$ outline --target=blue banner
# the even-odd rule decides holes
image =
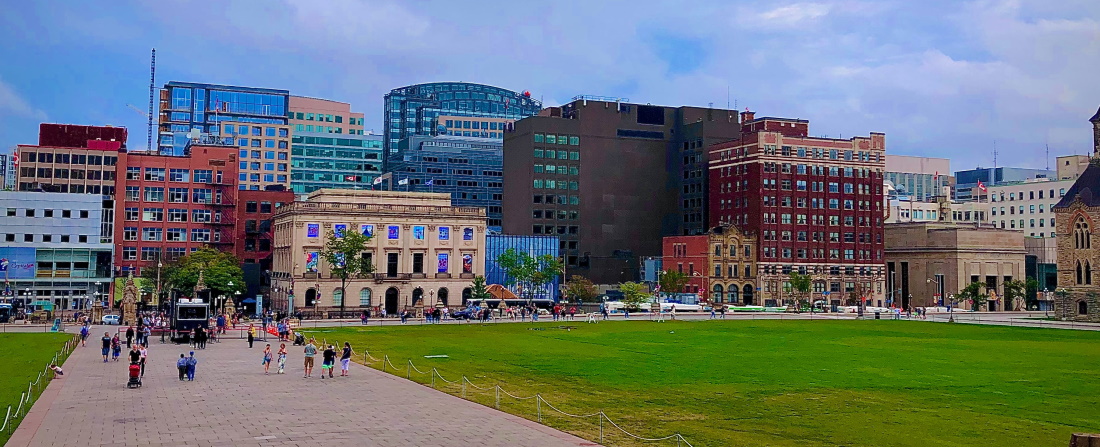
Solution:
[[[36,249],[29,247],[0,247],[0,277],[7,279],[27,279],[34,278],[36,274]]]

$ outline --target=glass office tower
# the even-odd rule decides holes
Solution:
[[[218,133],[220,122],[288,125],[289,91],[284,90],[179,82],[172,81],[164,85],[160,97],[158,151],[164,155],[183,155],[190,138],[188,134],[193,130],[199,134],[199,138]]]
[[[322,188],[361,189],[372,189],[374,179],[380,175],[382,166],[382,137],[378,135],[340,135],[329,133],[303,132],[295,132],[292,138],[291,188],[295,194],[307,194]]]
[[[447,136],[414,136],[401,140],[398,145],[400,159],[391,160],[392,178],[384,181],[382,187],[390,190],[447,193],[451,195],[451,202],[454,206],[487,208],[487,226],[489,230],[499,232],[501,228],[502,211],[501,204],[503,189],[502,167],[503,163],[502,143],[499,139]],[[407,180],[407,184],[398,184],[403,180]]]

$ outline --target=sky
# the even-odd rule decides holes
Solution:
[[[98,1],[82,2],[40,0],[7,4],[0,18],[0,150],[36,142],[40,122],[128,126],[131,150],[146,148],[146,123],[141,111],[148,109],[149,49],[157,48],[157,86],[172,80],[286,89],[293,94],[344,101],[366,115],[365,126],[381,131],[383,94],[394,88],[423,82],[466,81],[531,92],[547,106],[559,105],[578,95],[621,97],[636,103],[749,108],[758,115],[809,119],[811,135],[846,138],[876,132],[886,133],[888,153],[950,158],[954,170],[993,165],[993,147],[998,148],[997,166],[1046,167],[1046,146],[1051,156],[1090,153],[1092,145],[1090,118],[1100,106],[1100,2],[1093,0],[994,0],[962,1],[858,0],[812,1],[697,0],[676,2],[623,0],[528,2],[391,1],[354,0]]]

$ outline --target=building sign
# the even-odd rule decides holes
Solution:
[[[29,247],[0,247],[0,274],[5,280],[10,279],[22,279],[35,278],[36,274],[36,249]]]
[[[437,273],[447,273],[449,265],[449,253],[437,253],[438,262],[437,262],[438,266]]]
[[[388,233],[388,239],[399,239],[399,226],[393,225],[391,225],[387,227]]]
[[[473,256],[470,254],[465,254],[462,256],[463,266],[463,273],[472,273],[473,263]]]
[[[438,232],[439,241],[440,240],[449,240],[449,227],[439,227]]]
[[[361,227],[361,231],[362,235],[369,237],[373,237],[374,235],[374,226],[372,225],[363,224],[359,227]]]
[[[466,241],[472,241],[474,232],[473,228],[467,227],[463,229],[463,240]]]
[[[339,238],[343,238],[345,233],[347,229],[347,225],[345,224],[335,224],[334,227],[334,232],[336,237]]]
[[[307,237],[314,238],[319,237],[319,224],[307,224]]]
[[[423,226],[413,226],[413,235],[414,239],[421,240],[425,239],[425,227]]]
[[[319,252],[308,252],[306,255],[306,262],[305,267],[307,272],[318,273],[318,268]]]

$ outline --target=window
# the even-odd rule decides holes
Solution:
[[[142,228],[142,241],[161,241],[163,236],[163,228]]]
[[[191,242],[210,242],[211,238],[211,229],[192,229],[191,232]]]
[[[141,252],[142,255],[141,258],[142,261],[155,261],[159,260],[160,254],[160,247],[142,247]]]
[[[127,186],[125,192],[125,201],[140,201],[141,198],[140,193],[140,188],[137,186]]]
[[[371,305],[371,290],[368,288],[363,288],[360,292],[360,297],[359,302],[361,307],[367,307]]]
[[[136,241],[138,238],[138,227],[124,227],[123,236],[123,241]]]
[[[136,247],[123,247],[123,260],[137,260],[137,251]]]
[[[192,211],[192,222],[199,223],[207,223],[211,222],[211,210],[196,209]]]
[[[144,181],[152,181],[163,182],[165,179],[165,168],[154,168],[146,167],[145,170]]]
[[[173,242],[182,242],[186,241],[187,237],[187,230],[182,228],[169,228],[166,233],[166,241]]]
[[[190,171],[186,169],[171,169],[169,172],[169,181],[176,182],[190,182]]]
[[[150,222],[160,222],[164,220],[164,212],[162,208],[145,208],[143,211],[143,221]]]

